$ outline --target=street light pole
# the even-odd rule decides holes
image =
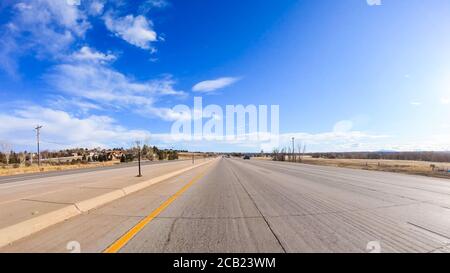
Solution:
[[[138,158],[139,156],[138,161],[139,169],[139,173],[138,177],[142,177],[141,168],[141,151],[139,147]]]
[[[137,144],[138,152],[138,176],[136,177],[142,177],[141,166],[141,151],[140,142],[138,141],[135,143]]]

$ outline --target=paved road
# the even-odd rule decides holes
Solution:
[[[219,159],[207,165],[188,172],[178,177],[166,181],[45,230],[0,250],[4,252],[67,252],[66,246],[69,241],[80,242],[82,252],[100,252],[113,245],[128,231],[163,204],[165,200],[171,200],[170,204],[162,208],[160,213],[153,218],[130,240],[120,248],[119,252],[367,252],[367,247],[375,250],[380,246],[382,252],[450,252],[450,180],[380,172],[254,160],[246,161],[238,159]],[[181,189],[181,193],[174,198],[170,198]]]
[[[53,171],[38,173],[32,173],[15,175],[7,176],[0,176],[0,184],[12,183],[13,182],[18,182],[40,178],[43,178],[59,176],[74,174],[80,174],[84,173],[95,172],[103,170],[119,169],[126,168],[135,167],[139,164],[136,161],[131,163],[125,163],[109,166],[104,166],[87,168],[66,170],[60,171]],[[140,166],[144,166],[158,164],[167,163],[167,161],[143,161]],[[178,160],[172,162],[186,161],[184,160]]]

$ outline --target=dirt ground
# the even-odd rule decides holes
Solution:
[[[302,163],[316,165],[320,165],[340,167],[360,169],[382,171],[403,173],[445,178],[450,178],[450,173],[447,171],[450,170],[450,163],[429,162],[423,161],[390,160],[349,159],[337,159],[315,158],[306,156],[302,159]],[[267,160],[271,158],[263,158]],[[433,170],[433,165],[435,166]]]
[[[29,166],[20,166],[16,168],[12,165],[0,167],[0,176],[4,176],[20,174],[33,173],[42,172],[57,171],[75,169],[85,168],[89,168],[103,166],[110,166],[116,164],[120,164],[120,161],[109,161],[107,162],[100,162],[85,164],[77,164],[73,165],[69,164],[65,165],[43,165],[39,168],[37,165]]]

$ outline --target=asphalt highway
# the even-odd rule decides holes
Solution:
[[[431,178],[410,175],[280,162],[220,158],[176,177],[172,178],[41,231],[0,249],[0,252],[66,252],[73,251],[74,242],[82,252],[290,252],[450,252],[450,180]]]
[[[0,184],[12,183],[13,182],[18,182],[40,178],[45,178],[49,177],[62,176],[72,174],[80,174],[99,171],[118,169],[135,167],[139,164],[136,162],[132,162],[130,163],[123,163],[115,165],[109,166],[103,166],[86,168],[74,169],[59,171],[53,171],[37,173],[31,173],[15,175],[7,176],[0,176]],[[145,166],[150,165],[166,163],[168,161],[142,161],[140,166]],[[186,161],[184,160],[178,160],[175,162]]]

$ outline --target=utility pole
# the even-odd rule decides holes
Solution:
[[[195,162],[195,153],[193,153],[192,156],[192,164],[196,163]]]
[[[37,142],[37,146],[38,162],[38,166],[42,165],[41,164],[40,147],[40,129],[44,126],[37,125],[36,129],[35,127],[36,132]]]
[[[292,158],[293,162],[297,161],[295,159],[295,149],[294,142],[295,144],[295,139],[296,138],[292,137]]]

